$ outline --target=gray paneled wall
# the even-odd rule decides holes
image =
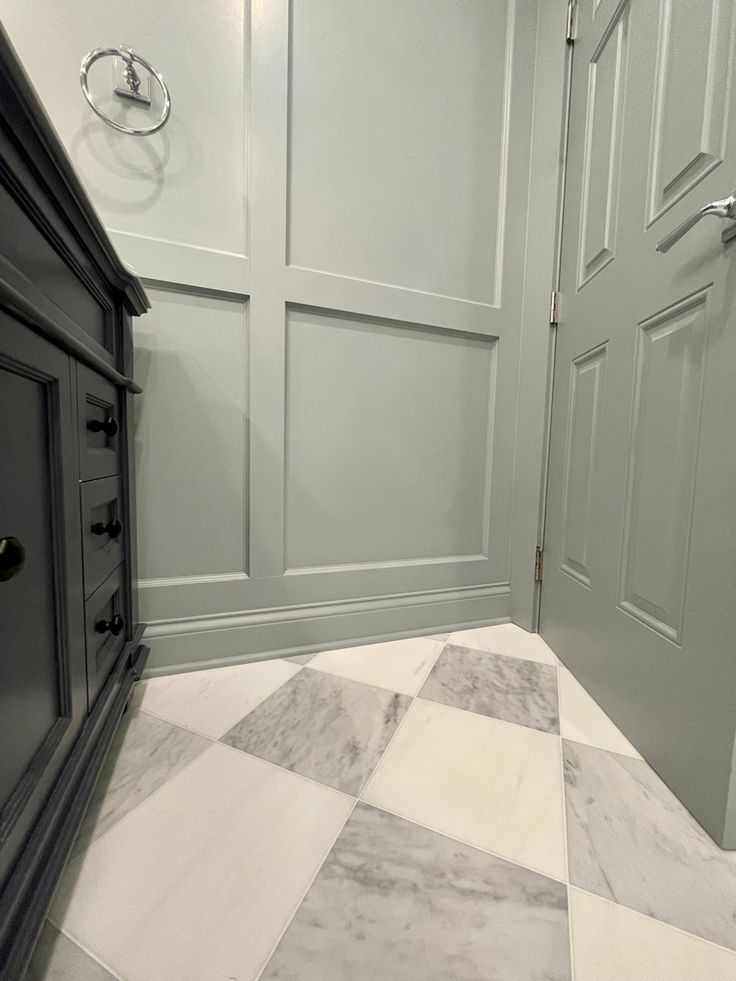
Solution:
[[[137,414],[141,613],[149,625],[153,670],[413,633],[510,617],[530,627],[535,613],[532,562],[539,510],[548,334],[544,315],[552,278],[563,53],[542,61],[535,79],[536,35],[554,19],[531,0],[274,0],[157,3],[135,0],[117,6],[71,0],[60,8],[49,0],[6,0],[3,20],[124,257],[147,281],[154,310],[137,324],[137,377],[145,389]],[[127,42],[163,72],[172,90],[171,124],[147,141],[116,134],[88,112],[76,82],[79,62],[89,48]],[[545,201],[533,216],[527,211],[531,160]],[[98,94],[109,92],[109,69],[101,66],[93,81]],[[530,390],[533,419],[520,400],[519,378]],[[55,32],[36,31],[45,6]],[[105,97],[116,114],[142,113]]]

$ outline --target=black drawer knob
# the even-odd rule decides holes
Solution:
[[[87,426],[88,430],[95,433],[102,432],[109,438],[115,437],[119,430],[119,426],[117,421],[113,416],[108,416],[103,420],[93,419],[88,422]]]
[[[102,619],[95,624],[95,630],[100,633],[110,632],[114,637],[118,635],[125,629],[125,621],[118,613],[109,620]]]
[[[117,539],[123,531],[123,524],[117,519],[112,519],[106,524],[102,522],[97,522],[93,524],[91,528],[92,534],[100,536],[107,534],[112,539]]]
[[[22,569],[25,561],[25,550],[21,542],[15,536],[8,536],[0,539],[0,582],[9,580],[19,573]]]

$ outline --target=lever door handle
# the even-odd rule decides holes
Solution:
[[[665,253],[703,218],[707,216],[736,219],[736,194],[732,194],[726,198],[710,202],[694,212],[689,216],[659,242],[656,245],[656,252]]]

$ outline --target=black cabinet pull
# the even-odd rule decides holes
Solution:
[[[0,539],[0,582],[7,581],[14,577],[22,570],[25,560],[25,550],[20,540],[13,536],[8,536]]]
[[[98,522],[94,523],[91,527],[92,534],[100,536],[106,534],[112,539],[117,539],[120,535],[123,529],[122,523],[117,519],[111,519],[108,523]]]
[[[115,636],[119,635],[124,629],[125,625],[125,621],[119,614],[115,614],[111,620],[102,619],[95,624],[95,631],[102,633],[108,632]]]
[[[90,432],[104,432],[109,439],[113,437],[119,432],[119,426],[117,421],[113,416],[108,416],[103,420],[93,419],[88,421],[87,427]]]

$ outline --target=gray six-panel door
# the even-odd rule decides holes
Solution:
[[[736,847],[736,808],[730,788],[736,721],[736,458],[733,435],[736,425],[736,243],[722,243],[721,232],[731,223],[710,217],[700,222],[665,255],[655,252],[655,244],[696,208],[732,192],[736,183],[736,119],[727,95],[732,88],[734,4],[715,0],[650,0],[581,0],[573,59],[572,96],[562,262],[562,312],[557,345],[541,631],[562,659],[719,843]]]

